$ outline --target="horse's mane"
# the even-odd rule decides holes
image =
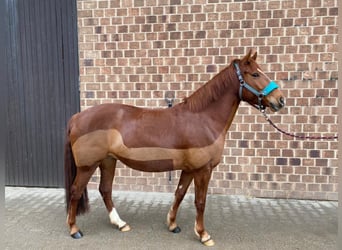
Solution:
[[[204,85],[198,89],[191,95],[189,97],[185,97],[183,103],[189,107],[190,111],[194,112],[198,112],[202,110],[206,107],[212,102],[218,100],[225,92],[226,94],[226,89],[230,87],[233,80],[236,79],[235,71],[232,63],[222,70]]]

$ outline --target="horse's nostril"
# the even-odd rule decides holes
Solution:
[[[279,100],[279,104],[283,107],[285,104],[284,97],[280,97]]]

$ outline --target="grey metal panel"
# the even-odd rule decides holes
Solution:
[[[64,185],[63,168],[63,157],[64,135],[67,121],[73,113],[79,111],[78,66],[77,31],[77,15],[76,0],[19,0],[13,1],[7,0],[7,6],[10,17],[9,22],[10,41],[7,48],[10,52],[9,63],[9,90],[10,104],[7,110],[8,129],[6,157],[6,185],[60,187]]]
[[[9,35],[8,28],[4,25],[0,25],[0,35],[1,33],[0,40],[0,84],[1,88],[0,95],[0,152],[0,193],[4,193],[3,185],[1,184],[5,183],[5,168],[2,166],[5,166],[6,153],[6,110],[8,99],[8,88],[7,81],[9,77],[7,68],[8,58],[7,44],[9,43]],[[0,24],[6,24],[8,20],[8,14],[5,1],[0,1]],[[1,214],[4,214],[4,210],[0,209],[0,220],[2,219]]]

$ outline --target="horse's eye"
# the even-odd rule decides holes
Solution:
[[[253,73],[252,76],[255,77],[255,78],[260,76],[259,73]]]

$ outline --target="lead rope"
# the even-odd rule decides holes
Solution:
[[[332,136],[314,136],[296,135],[297,134],[287,132],[281,129],[272,122],[272,121],[267,114],[265,110],[265,109],[260,110],[260,111],[263,115],[266,121],[268,121],[271,126],[272,126],[278,131],[288,136],[290,136],[296,138],[303,139],[320,140],[331,140],[338,139],[338,135]]]

